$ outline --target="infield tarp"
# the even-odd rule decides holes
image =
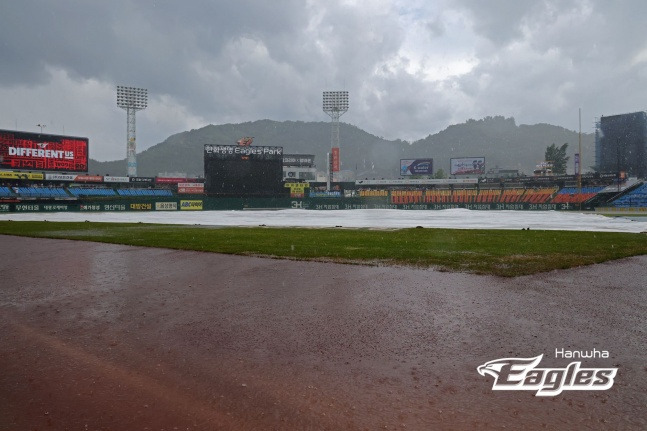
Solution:
[[[542,211],[476,211],[464,209],[453,209],[433,211],[423,210],[394,210],[388,209],[319,211],[295,209],[276,210],[222,211],[171,212],[81,213],[16,213],[0,214],[0,220],[49,221],[75,221],[178,224],[224,226],[257,226],[261,225],[279,227],[312,227],[327,228],[339,226],[346,228],[409,228],[420,226],[427,228],[483,229],[514,229],[588,231],[629,232],[634,233],[647,232],[647,219],[638,221],[620,217],[613,218],[595,214],[587,214],[574,212]]]

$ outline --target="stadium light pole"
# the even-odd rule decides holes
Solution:
[[[578,197],[579,203],[579,208],[581,211],[582,204],[581,200],[582,188],[582,167],[581,167],[583,159],[582,154],[582,148],[581,117],[581,108],[579,108],[578,113],[579,128],[578,139],[578,162],[577,166],[578,170],[575,174],[577,175],[578,192],[580,196]]]
[[[620,166],[620,141],[619,137],[616,137],[616,141],[617,169],[617,191],[619,194],[620,190],[620,173],[621,175]]]
[[[147,89],[141,88],[121,86],[117,86],[117,105],[121,108],[126,110],[127,114],[127,175],[133,177],[137,177],[136,147],[136,126],[135,115],[136,111],[145,109],[147,106]]]
[[[348,91],[323,91],[323,111],[331,117],[332,130],[331,137],[331,154],[327,163],[328,167],[327,190],[331,191],[331,183],[333,179],[333,171],[331,166],[332,148],[339,148],[339,118],[349,109],[348,95]]]
[[[42,134],[44,126],[45,127],[47,126],[44,124],[38,124],[35,126],[40,127],[40,133]]]

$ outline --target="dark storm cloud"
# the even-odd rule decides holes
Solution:
[[[459,80],[462,90],[474,100],[474,110],[478,112],[492,112],[498,107],[506,114],[528,121],[543,121],[573,127],[573,122],[559,123],[565,114],[574,119],[578,105],[587,110],[590,117],[617,111],[623,112],[644,109],[638,90],[646,85],[644,67],[636,67],[636,59],[647,47],[640,35],[644,33],[644,24],[635,17],[647,14],[647,3],[639,1],[607,2],[603,1],[485,2],[466,0],[459,3],[470,11],[474,31],[486,41],[475,47],[480,64]],[[591,118],[586,127],[590,130]]]
[[[115,105],[114,88],[118,83],[149,88],[149,108],[138,116],[138,141],[150,146],[179,131],[211,123],[240,122],[258,119],[328,121],[321,109],[322,90],[349,89],[352,109],[341,119],[386,138],[419,139],[465,119],[494,115],[514,116],[521,123],[548,122],[574,129],[578,107],[582,107],[589,126],[595,116],[644,109],[641,89],[647,87],[647,44],[643,37],[647,3],[640,1],[609,2],[598,0],[536,1],[418,0],[334,1],[328,2],[288,0],[274,1],[146,1],[120,0],[92,2],[78,0],[26,1],[0,3],[0,95],[23,101],[0,106],[0,127],[9,128],[7,122],[32,125],[48,120],[53,133],[59,123],[102,142],[101,150],[121,157],[124,128],[123,113]]]

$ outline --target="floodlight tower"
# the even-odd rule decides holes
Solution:
[[[127,173],[129,177],[137,177],[136,146],[136,131],[135,112],[147,108],[147,89],[122,86],[117,86],[117,105],[121,108],[126,110],[127,114]]]
[[[331,152],[335,148],[339,149],[339,118],[349,109],[348,95],[348,91],[323,91],[323,111],[331,117],[332,130],[331,139]],[[331,155],[329,152],[327,161],[328,167],[327,189],[330,191],[330,184],[333,178],[333,173]]]

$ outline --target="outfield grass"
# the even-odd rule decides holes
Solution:
[[[516,276],[597,263],[630,256],[647,254],[647,234],[556,231],[417,229],[385,230],[350,229],[270,228],[213,228],[201,226],[76,222],[65,223],[0,221],[0,234],[69,239],[164,248],[311,260],[324,259],[347,263],[392,264],[438,268],[442,270],[461,271],[502,276]]]

